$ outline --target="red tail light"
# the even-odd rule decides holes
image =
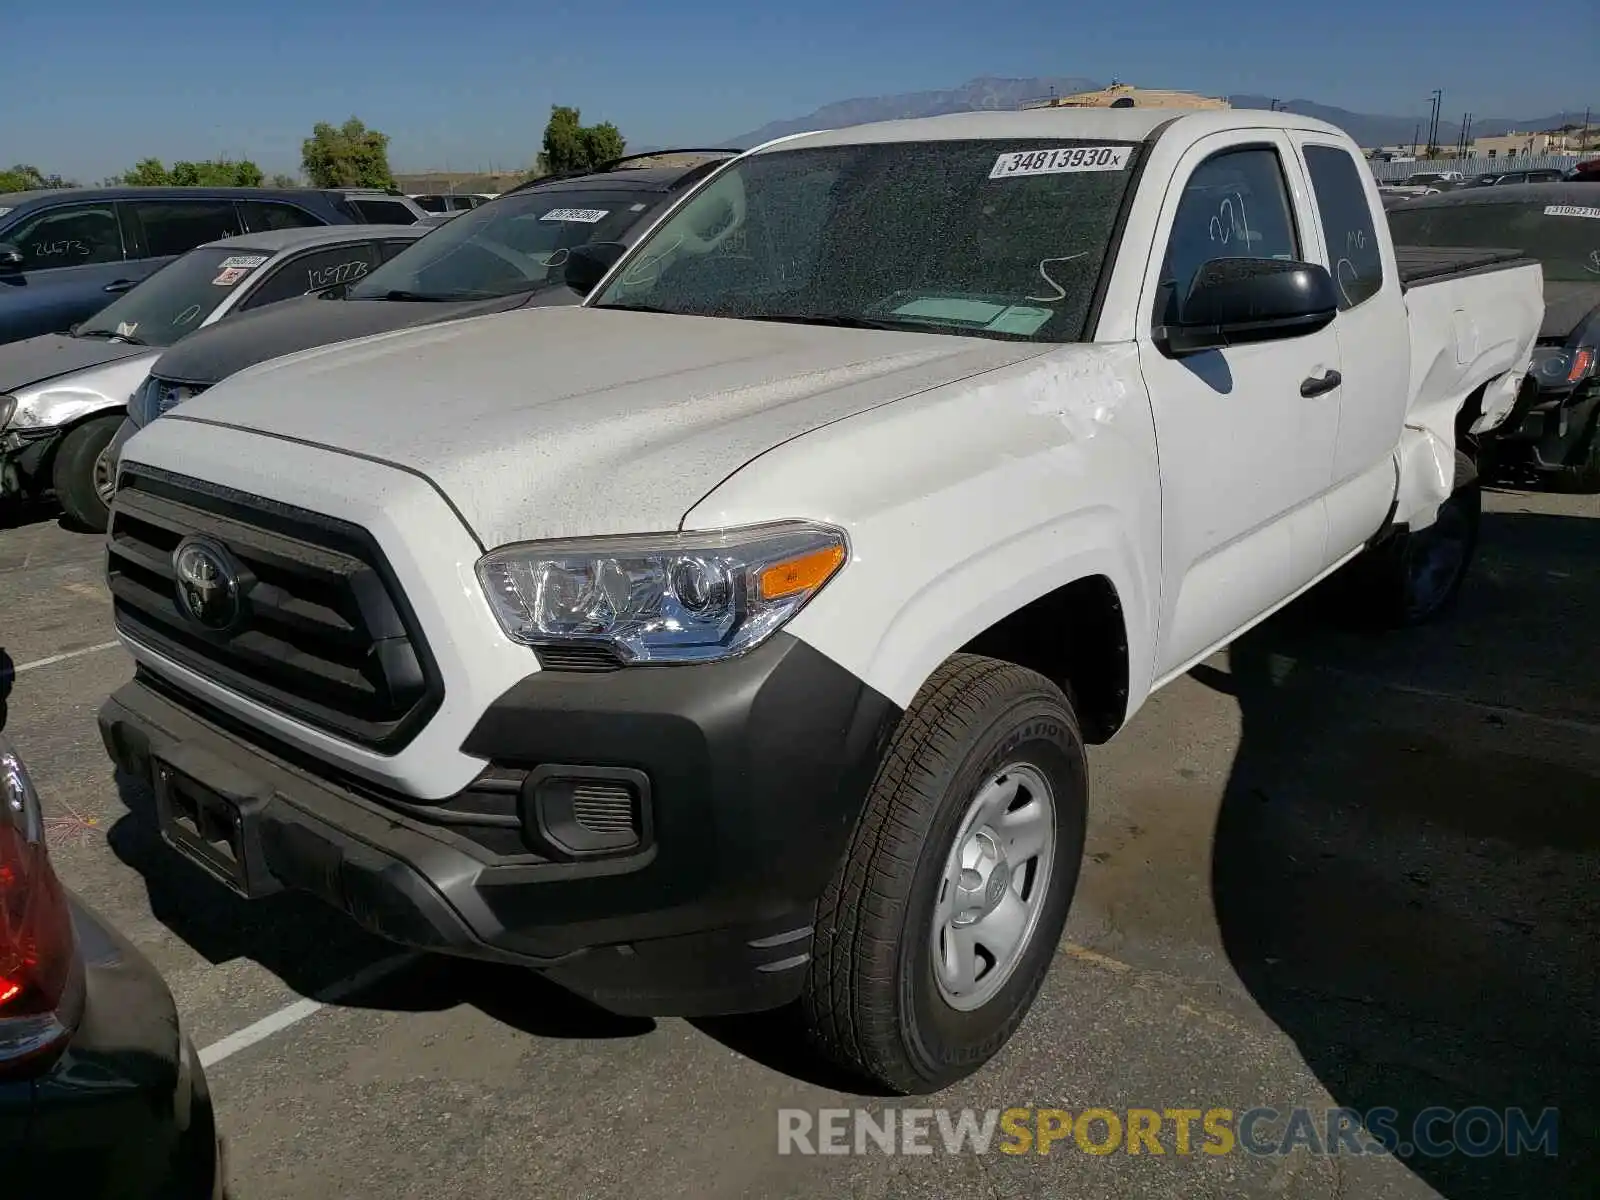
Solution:
[[[59,1050],[75,1028],[82,1004],[82,970],[66,896],[48,859],[39,802],[23,763],[4,739],[0,737],[0,1075],[9,1074]]]

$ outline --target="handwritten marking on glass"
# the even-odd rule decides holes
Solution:
[[[32,255],[36,258],[67,257],[71,256],[88,257],[92,253],[87,244],[78,239],[62,239],[51,242],[34,243]]]
[[[998,156],[989,174],[991,180],[1018,176],[1099,171],[1117,171],[1125,169],[1132,153],[1132,146],[1081,146],[1075,147],[1004,153]]]
[[[368,273],[369,265],[364,261],[357,260],[349,262],[329,265],[319,268],[312,268],[307,270],[308,290],[316,290],[360,279]]]
[[[181,311],[174,319],[172,323],[174,327],[181,327],[189,324],[201,314],[202,306],[197,303]]]
[[[1055,289],[1056,294],[1052,296],[1025,296],[1026,300],[1043,303],[1052,303],[1065,299],[1066,291],[1049,273],[1046,268],[1050,263],[1065,263],[1086,257],[1089,252],[1085,251],[1073,255],[1052,257],[1041,260],[1038,266],[1038,272],[1048,285]]]
[[[1208,226],[1211,242],[1227,245],[1236,239],[1242,242],[1247,249],[1251,235],[1245,205],[1241,193],[1235,192],[1223,198],[1216,215],[1211,218]]]
[[[1358,281],[1360,277],[1359,271],[1350,257],[1341,257],[1336,262],[1333,274],[1341,295],[1347,306],[1355,303],[1347,288],[1347,283]],[[1346,255],[1359,253],[1365,250],[1367,243],[1366,235],[1362,229],[1346,231]]]

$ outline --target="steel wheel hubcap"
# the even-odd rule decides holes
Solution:
[[[1010,764],[991,776],[978,790],[961,821],[941,879],[931,933],[934,976],[943,1000],[958,1011],[971,1011],[983,1006],[1005,985],[1031,942],[1048,890],[1054,853],[1056,821],[1053,792],[1040,770],[1027,764]]]
[[[115,476],[108,447],[99,454],[95,461],[93,472],[93,484],[99,498],[109,507],[114,499],[115,485]]]

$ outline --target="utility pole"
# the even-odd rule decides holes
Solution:
[[[1470,131],[1473,115],[1470,111],[1464,114],[1458,144],[1458,157],[1467,158],[1470,145]]]
[[[1584,117],[1583,130],[1579,147],[1580,154],[1586,149],[1589,137],[1590,119],[1590,109],[1586,107]]]
[[[1431,104],[1430,129],[1427,146],[1430,158],[1438,151],[1438,134],[1440,115],[1442,104],[1442,90],[1435,88],[1431,94]]]
[[[1412,157],[1416,158],[1418,150],[1418,141],[1420,134],[1420,121],[1415,124],[1412,148]]]

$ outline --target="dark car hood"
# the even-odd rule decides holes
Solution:
[[[256,312],[227,319],[190,336],[161,356],[150,372],[164,380],[207,387],[257,363],[325,345],[396,330],[528,306],[578,303],[580,298],[566,287],[554,287],[536,293],[462,302],[422,302],[370,300],[337,300],[303,297],[280,302]]]
[[[61,334],[46,334],[0,346],[0,393],[11,392],[64,374],[102,365],[137,355],[150,353],[149,348],[127,343],[88,338],[76,338]]]
[[[1600,309],[1600,280],[1593,284],[1582,282],[1546,282],[1544,286],[1545,313],[1540,338],[1568,338],[1588,319]]]

